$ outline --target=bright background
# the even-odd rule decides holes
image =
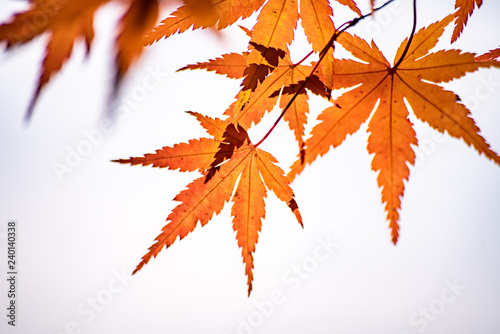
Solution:
[[[28,127],[22,121],[34,88],[44,51],[42,37],[25,46],[0,55],[0,223],[0,271],[6,274],[6,225],[11,218],[18,222],[18,312],[16,329],[6,325],[7,317],[1,315],[1,333],[228,333],[337,333],[354,334],[473,333],[492,334],[500,332],[500,168],[462,142],[437,133],[413,118],[420,143],[417,166],[412,168],[401,211],[401,236],[397,247],[392,246],[376,179],[366,147],[366,125],[335,150],[313,164],[292,184],[306,227],[301,230],[288,208],[271,194],[267,200],[267,214],[255,255],[254,289],[250,299],[246,294],[246,276],[231,224],[229,205],[204,228],[198,228],[190,235],[163,252],[131,279],[130,274],[164,225],[166,217],[176,204],[172,199],[197,175],[144,167],[132,167],[110,163],[112,159],[138,156],[161,147],[205,135],[194,118],[183,112],[189,110],[220,117],[238,91],[239,82],[202,71],[174,73],[178,68],[232,51],[243,51],[248,41],[238,26],[219,33],[196,31],[176,36],[151,46],[124,83],[114,128],[99,142],[99,122],[106,117],[113,50],[110,30],[120,15],[120,8],[113,4],[100,11],[97,18],[98,31],[91,56],[85,60],[83,46],[78,44],[70,61],[44,90]],[[447,85],[469,106],[482,133],[495,150],[500,153],[500,70],[482,70]],[[399,44],[411,31],[411,1],[401,1],[351,30],[372,38],[391,61]],[[500,2],[488,1],[474,14],[455,48],[482,53],[498,46]],[[296,145],[284,122],[261,147],[276,156],[285,170],[295,159]],[[419,1],[418,27],[437,21],[453,10],[454,1],[423,1]],[[69,151],[79,148],[89,153],[59,180],[53,166],[68,159]],[[26,6],[25,2],[3,0],[0,4],[1,22]],[[256,142],[280,112],[275,109],[250,136]],[[334,5],[336,25],[352,17],[349,11]],[[0,291],[1,314],[5,314],[7,286],[2,273]],[[328,104],[313,97],[311,120]],[[294,51],[297,60],[309,51],[302,37]],[[329,254],[320,246],[329,240],[336,244]],[[447,46],[452,31],[448,28],[441,45]],[[158,84],[154,89],[144,89],[143,80]],[[93,134],[97,144],[90,145],[85,133]],[[256,15],[240,24],[251,27]],[[151,72],[164,72],[154,82]],[[366,12],[368,1],[359,1]]]

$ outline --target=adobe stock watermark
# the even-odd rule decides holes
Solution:
[[[483,76],[478,76],[479,83],[475,87],[473,95],[468,95],[462,99],[462,103],[471,111],[477,111],[482,101],[487,100],[492,97],[500,86],[500,81],[495,80],[490,70],[487,77]]]
[[[317,243],[310,255],[306,257],[298,264],[294,264],[290,269],[285,271],[282,276],[282,282],[287,287],[284,289],[276,288],[271,291],[268,298],[259,301],[253,300],[254,310],[245,316],[237,318],[237,325],[236,330],[231,333],[242,334],[250,334],[254,333],[256,329],[260,327],[264,324],[266,319],[272,316],[277,305],[283,304],[286,300],[287,293],[297,290],[305,280],[306,280],[318,269],[320,264],[330,259],[335,250],[339,248],[339,244],[333,242],[329,236],[325,238],[321,237],[316,238]],[[225,334],[229,334],[227,331]]]
[[[414,147],[413,148],[416,158],[413,167],[417,167],[423,165],[426,159],[432,155],[433,155],[439,145],[445,142],[449,138],[443,133],[437,131],[432,133],[430,137],[421,139],[418,140],[418,146]]]
[[[37,6],[38,10],[34,12],[30,17],[21,17],[22,24],[22,28],[18,30],[19,34],[11,32],[7,33],[7,40],[14,41],[26,40],[27,39],[32,38],[43,28],[47,26],[51,18],[52,18],[56,15],[63,5],[64,5],[70,0],[55,0],[51,1],[38,1]]]
[[[67,322],[59,331],[48,333],[51,334],[79,334],[83,333],[82,324],[87,324],[92,322],[97,316],[101,312],[113,301],[114,296],[122,292],[128,285],[133,278],[133,276],[123,270],[122,272],[112,271],[113,276],[108,282],[105,288],[101,289],[94,295],[89,297],[84,301],[78,304],[76,308],[76,315],[80,318]]]
[[[115,122],[110,118],[103,118],[95,128],[82,130],[82,138],[74,146],[66,145],[66,151],[64,159],[52,162],[51,167],[59,182],[63,182],[66,175],[71,173],[82,163],[83,159],[91,154],[95,148],[99,146],[103,143],[105,135],[112,132],[115,126]],[[115,110],[116,119],[120,120],[128,117],[133,109],[137,108],[142,101],[145,100],[149,93],[157,88],[170,74],[161,70],[158,66],[154,69],[148,67],[140,83],[136,85],[124,96],[120,100],[118,105]]]
[[[408,319],[408,323],[412,328],[412,330],[399,332],[398,334],[402,334],[421,333],[425,331],[431,323],[435,322],[446,310],[450,304],[454,303],[457,299],[466,290],[466,286],[459,283],[456,277],[453,281],[446,279],[443,281],[445,286],[441,291],[438,297],[431,300],[427,305],[419,307],[415,312],[411,313]]]

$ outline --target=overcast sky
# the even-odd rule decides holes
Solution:
[[[302,230],[289,209],[272,194],[268,194],[266,216],[255,255],[254,288],[251,297],[247,298],[244,268],[232,227],[229,204],[213,221],[161,253],[132,278],[130,274],[164,225],[167,216],[177,203],[171,201],[197,174],[114,164],[109,160],[139,155],[205,135],[195,119],[183,111],[191,110],[215,117],[220,116],[238,92],[239,82],[202,71],[174,73],[178,68],[226,53],[246,50],[248,40],[236,25],[220,34],[196,31],[173,37],[150,47],[124,83],[113,123],[106,122],[112,58],[110,30],[120,13],[114,4],[99,12],[96,22],[98,32],[91,56],[85,60],[83,45],[77,45],[71,60],[43,91],[28,127],[22,121],[31,97],[43,55],[43,37],[0,56],[0,271],[0,306],[7,313],[7,222],[17,221],[18,292],[17,327],[13,330],[2,315],[1,333],[166,333],[246,334],[291,333],[388,334],[498,333],[500,324],[500,168],[459,140],[441,135],[412,117],[419,141],[416,167],[412,167],[401,210],[401,235],[397,247],[393,245],[367,147],[366,124],[339,147],[307,168],[292,184],[305,223]],[[446,85],[461,97],[494,150],[500,153],[500,70],[482,70]],[[411,1],[401,1],[351,30],[367,38],[372,38],[391,61],[400,43],[411,31]],[[500,2],[488,1],[470,19],[462,38],[452,47],[482,53],[498,46]],[[295,159],[296,147],[291,133],[283,122],[261,148],[273,153],[285,171]],[[419,1],[419,28],[440,19],[453,10],[453,1],[423,1]],[[25,2],[0,1],[0,18],[2,22]],[[275,109],[250,136],[256,142],[280,113]],[[312,96],[311,121],[329,104]],[[309,50],[302,37],[293,49],[296,59],[301,59]],[[336,25],[352,17],[348,10],[335,6]],[[448,28],[440,45],[446,48],[452,31]],[[241,24],[250,28],[255,16]]]

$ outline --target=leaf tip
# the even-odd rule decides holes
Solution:
[[[131,160],[129,159],[112,159],[114,160],[110,160],[110,162],[118,163],[122,164],[131,163]]]
[[[136,267],[133,271],[132,274],[132,276],[136,274],[144,265],[145,264],[143,259]]]
[[[293,197],[288,204],[288,206],[292,211],[293,212],[302,228],[304,228],[303,223],[303,221],[298,207],[297,203]]]
[[[391,230],[391,240],[394,246],[396,246],[399,238],[399,224],[396,222],[391,222],[390,226]]]

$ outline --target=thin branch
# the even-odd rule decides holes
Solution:
[[[310,56],[314,53],[314,51],[310,51],[305,57],[298,62],[294,64],[293,63],[293,67],[294,67],[298,66]]]
[[[416,0],[414,0],[413,3],[413,25],[411,33],[407,44],[401,56],[398,60],[397,62],[392,68],[393,71],[398,68],[398,67],[404,59],[408,51],[416,30],[417,20]]]

